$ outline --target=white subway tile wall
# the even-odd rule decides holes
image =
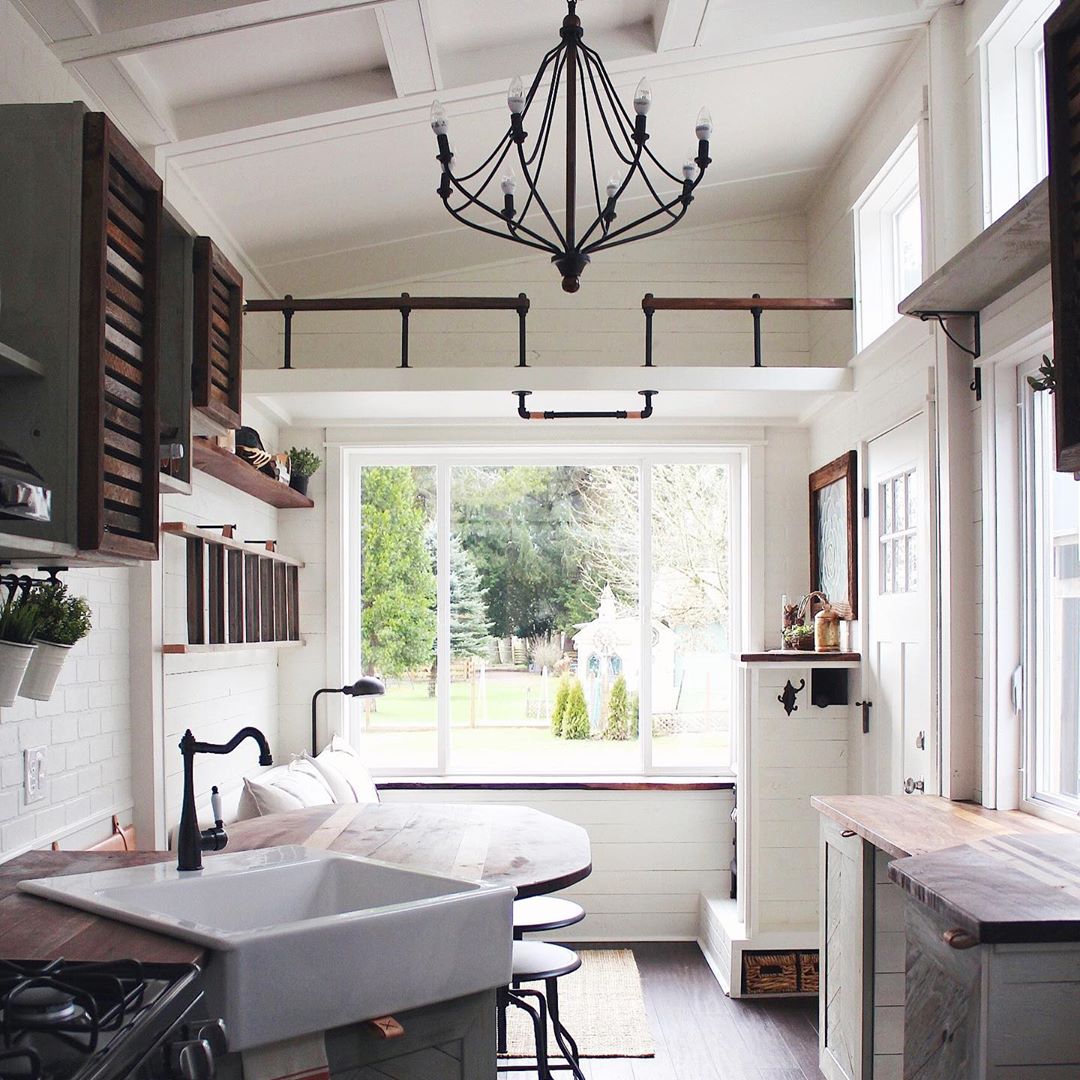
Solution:
[[[80,569],[62,575],[72,592],[87,598],[92,608],[94,628],[89,636],[72,648],[51,700],[42,703],[18,697],[13,707],[0,710],[0,857],[20,848],[71,833],[76,841],[83,831],[90,842],[108,833],[107,821],[111,814],[129,815],[132,806],[128,644],[129,574],[127,569]],[[36,746],[46,746],[45,798],[27,805],[23,791],[23,751]]]

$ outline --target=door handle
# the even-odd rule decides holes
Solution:
[[[862,728],[863,734],[868,734],[870,729],[870,721],[869,716],[872,705],[872,701],[866,700],[854,702],[856,706],[862,708]]]
[[[906,794],[912,794],[917,791],[921,793],[925,793],[925,784],[923,779],[916,780],[911,777],[907,777],[904,782],[904,790]]]

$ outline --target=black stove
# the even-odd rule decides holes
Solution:
[[[129,1076],[145,1080],[211,1080],[214,1074],[214,1053],[225,1052],[224,1026],[219,1021],[195,1020],[202,996],[197,966],[180,964],[144,964],[131,960],[102,963],[54,961],[0,961],[0,1080],[117,1080]]]

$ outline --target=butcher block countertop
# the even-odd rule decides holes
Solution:
[[[191,943],[152,933],[133,926],[39,898],[18,890],[18,882],[25,879],[91,872],[175,860],[175,854],[168,852],[70,852],[34,851],[0,865],[0,953],[5,959],[42,960],[56,959],[105,961],[133,958],[143,962],[202,963],[205,950]]]
[[[973,803],[959,802],[932,796],[874,796],[814,796],[810,803],[818,812],[856,833],[895,858],[924,854],[975,842],[988,837],[1019,833],[1032,834],[1068,834],[1071,830],[1023,812],[990,810]]]
[[[983,944],[1063,942],[1080,942],[1080,834],[1052,835],[1026,833],[986,837],[967,845],[891,862],[888,874],[902,889]]]

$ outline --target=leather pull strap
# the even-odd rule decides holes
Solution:
[[[391,1015],[370,1020],[366,1022],[376,1035],[387,1040],[402,1037],[405,1033],[405,1028]]]

